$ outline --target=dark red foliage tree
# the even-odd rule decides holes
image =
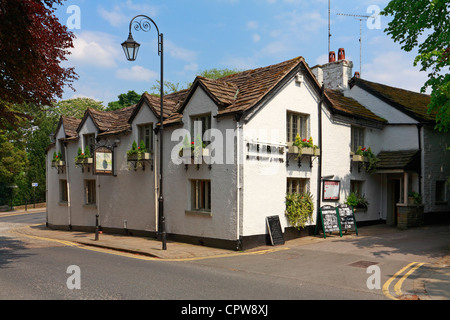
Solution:
[[[74,34],[65,26],[60,23],[54,12],[54,5],[61,5],[64,0],[0,0],[0,129],[16,128],[22,118],[30,116],[21,112],[18,106],[24,104],[29,104],[37,106],[50,105],[58,98],[62,97],[64,86],[72,88],[71,83],[78,77],[73,68],[64,68],[60,65],[69,53],[69,49],[73,47]]]

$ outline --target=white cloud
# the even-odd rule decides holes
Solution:
[[[74,42],[74,46],[71,50],[71,55],[68,56],[70,62],[83,65],[95,66],[102,68],[109,68],[117,66],[116,60],[120,54],[120,47],[116,44],[118,43],[114,37],[108,34],[100,32],[94,32],[86,31],[78,35]]]
[[[422,87],[427,80],[427,72],[420,72],[418,67],[416,68],[413,67],[413,59],[405,53],[391,51],[380,54],[369,63],[363,64],[363,69],[362,78],[371,81],[377,82],[388,85],[413,91],[419,92]]]
[[[118,69],[116,72],[116,77],[122,80],[141,82],[150,82],[157,78],[158,74],[158,73],[151,70],[145,68],[141,66],[135,65],[134,67],[128,68]]]
[[[164,49],[173,57],[181,60],[190,62],[192,63],[197,57],[197,53],[191,50],[180,47],[176,45],[172,42],[169,40],[165,40],[164,45]]]
[[[258,34],[253,34],[252,38],[255,43],[260,41],[261,40],[261,36]]]
[[[103,19],[107,20],[110,24],[111,25],[115,27],[120,26],[126,23],[128,19],[128,17],[124,14],[122,9],[117,5],[110,11],[101,6],[98,7],[98,12]]]

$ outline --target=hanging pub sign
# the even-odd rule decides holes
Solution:
[[[338,201],[340,198],[339,193],[340,195],[340,181],[323,180],[323,200],[334,200]]]
[[[112,175],[114,174],[113,169],[113,154],[112,149],[103,146],[98,148],[95,151],[94,164],[95,174],[104,175]]]

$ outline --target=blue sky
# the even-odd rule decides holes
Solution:
[[[62,24],[70,26],[73,21],[80,21],[79,28],[70,29],[76,34],[75,47],[64,66],[74,66],[80,78],[74,85],[76,92],[68,88],[62,98],[88,97],[106,103],[117,100],[119,94],[134,90],[139,94],[149,90],[159,78],[160,62],[157,52],[157,35],[155,30],[148,32],[133,32],[134,39],[142,44],[138,59],[134,62],[127,62],[120,45],[127,38],[129,22],[135,15],[142,14],[150,16],[157,24],[165,40],[165,55],[164,76],[166,80],[183,85],[193,81],[200,71],[213,68],[226,68],[243,70],[267,66],[300,56],[304,57],[310,66],[328,62],[328,0],[118,0],[68,0],[55,11]],[[380,17],[380,28],[374,28],[373,19],[370,26],[363,20],[363,41],[362,78],[419,92],[427,77],[426,73],[420,72],[418,67],[413,67],[415,53],[405,53],[384,31],[390,18]],[[331,0],[331,49],[337,53],[339,48],[345,48],[347,59],[354,61],[354,71],[359,71],[360,61],[359,49],[360,22],[353,17],[337,15],[341,13],[360,15],[371,15],[373,11],[367,11],[374,5],[383,9],[389,0]],[[74,16],[75,11],[66,12],[72,4],[79,8],[80,16]]]

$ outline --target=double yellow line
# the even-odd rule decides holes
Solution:
[[[426,263],[412,262],[400,270],[391,277],[383,286],[382,290],[385,296],[394,300],[399,300],[399,299],[403,294],[402,290],[401,289],[403,282],[415,271]],[[402,275],[405,271],[405,273],[398,281],[394,286],[394,290],[396,297],[392,296],[390,292],[389,288],[392,282]]]

